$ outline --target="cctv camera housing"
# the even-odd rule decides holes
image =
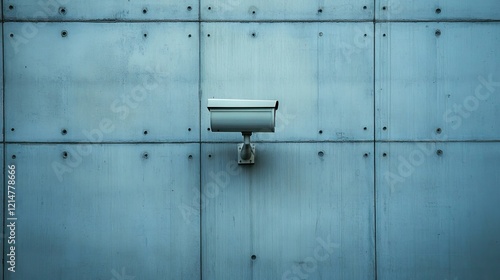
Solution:
[[[275,132],[275,120],[279,102],[276,100],[252,100],[230,99],[209,99],[207,107],[210,112],[210,120],[211,130],[214,132],[243,132],[247,133],[254,132]]]

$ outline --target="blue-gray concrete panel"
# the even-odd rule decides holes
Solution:
[[[500,203],[500,143],[463,143],[377,143],[376,165],[377,241],[378,279],[500,279],[500,213],[497,208]]]
[[[4,100],[4,88],[3,69],[3,64],[4,56],[0,54],[0,66],[1,64],[0,70],[0,74],[2,78],[1,80],[0,78],[0,94],[1,92],[0,99],[0,126],[1,132],[0,134],[3,140],[4,135],[4,131],[3,127],[4,123],[3,121],[4,115],[3,117],[4,108],[4,104],[3,106]],[[3,27],[1,31],[0,29],[0,38],[3,38]],[[0,45],[0,50],[3,55],[3,44]]]
[[[68,21],[89,20],[131,20],[140,21],[163,20],[197,20],[199,11],[198,6],[198,1],[194,0],[167,0],[157,1],[153,0],[139,1],[108,1],[90,0],[82,1],[60,0],[4,0],[3,7],[4,16],[6,20]]]
[[[493,140],[500,140],[500,127],[496,120],[500,119],[500,111],[497,107],[500,103],[500,53],[498,49],[500,42],[500,23],[385,23],[376,25],[376,134],[378,140]]]
[[[199,144],[165,144],[143,145],[131,144],[55,145],[11,144],[6,146],[7,164],[16,164],[17,176],[17,223],[16,248],[17,264],[15,273],[6,272],[6,279],[133,279],[200,279],[200,220],[194,220],[187,224],[178,208],[179,203],[190,201],[193,187],[199,189]]]
[[[203,141],[240,141],[241,136],[234,133],[213,133],[209,130],[209,113],[206,107],[208,98],[271,99],[280,101],[276,119],[276,134],[258,133],[252,136],[255,140],[276,141],[316,140],[320,141],[329,140],[343,141],[350,140],[373,140],[373,23],[203,23],[201,48],[202,98],[201,104],[202,136]]]
[[[204,20],[242,20],[246,21],[267,20],[306,20],[313,21],[336,20],[366,20],[373,19],[373,9],[374,1],[366,0],[342,0],[308,1],[302,0],[290,1],[282,0],[278,1],[256,0],[247,1],[241,0],[201,0],[201,18]]]
[[[424,1],[392,0],[376,0],[376,8],[375,13],[378,20],[430,20],[434,21],[453,20],[496,20],[500,19],[500,1],[496,0],[482,0],[478,1],[462,0],[446,0]]]
[[[5,23],[5,89],[7,141],[88,141],[92,142],[111,141],[139,141],[143,142],[172,141],[195,141],[199,139],[199,101],[199,88],[198,23],[38,23],[23,22],[19,23]],[[33,26],[32,33],[28,36],[25,26]]]
[[[203,279],[234,279],[235,275],[240,279],[374,279],[374,218],[373,181],[374,175],[373,144],[365,143],[260,143],[256,145],[256,163],[252,166],[241,166],[237,164],[237,147],[234,143],[220,144],[202,144],[202,267]]]

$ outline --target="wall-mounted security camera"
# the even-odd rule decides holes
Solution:
[[[253,164],[255,156],[255,145],[250,143],[250,137],[253,132],[275,132],[275,126],[276,112],[279,102],[276,100],[252,100],[230,99],[209,99],[207,107],[210,112],[210,121],[211,131],[216,132],[241,132],[244,138],[244,142],[238,146],[238,164]]]

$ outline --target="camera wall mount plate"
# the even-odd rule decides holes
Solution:
[[[249,159],[245,159],[242,157],[242,153],[245,145],[246,144],[242,143],[238,145],[238,164],[241,165],[250,165],[255,163],[255,151],[256,149],[254,144],[250,144],[251,154]]]

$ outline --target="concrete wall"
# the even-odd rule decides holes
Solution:
[[[500,51],[500,2],[495,0],[469,1],[338,0],[316,1],[215,0],[111,1],[42,0],[38,1],[3,0],[2,104],[4,183],[3,279],[392,279],[500,279],[500,212],[496,209],[500,201]],[[239,133],[213,133],[210,129],[207,98],[279,99],[276,134],[255,133],[256,163],[252,166],[237,166],[237,144],[243,140]]]

